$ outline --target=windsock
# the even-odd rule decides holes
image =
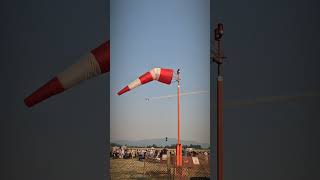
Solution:
[[[60,93],[78,84],[82,81],[95,77],[99,75],[110,71],[110,41],[107,41],[98,47],[94,49],[88,54],[78,62],[72,65],[67,69],[52,79],[30,95],[24,101],[27,106],[31,107],[40,102],[52,96]]]
[[[154,68],[147,72],[141,76],[137,79],[132,82],[117,93],[119,95],[120,95],[137,87],[143,84],[145,84],[151,81],[156,80],[163,83],[167,84],[171,84],[171,83],[173,76],[173,69],[158,68]]]

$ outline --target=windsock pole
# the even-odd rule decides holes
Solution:
[[[221,39],[224,33],[224,28],[222,23],[218,23],[218,24],[214,31],[214,37],[216,49],[216,51],[218,51],[213,53],[212,60],[218,64],[218,68],[217,87],[217,179],[219,180],[223,180],[223,156],[224,158],[223,149],[223,91],[223,63],[223,59],[225,59],[221,49]]]
[[[177,101],[178,107],[178,140],[176,148],[176,164],[178,167],[182,166],[182,147],[180,139],[180,78],[179,73],[180,75],[180,71],[178,68],[177,75],[177,80],[178,84],[177,87],[177,95],[178,99],[177,97],[178,103]]]
[[[217,86],[217,153],[218,171],[218,180],[223,180],[223,156],[224,158],[223,151],[223,92],[222,94],[223,88],[223,78],[221,70],[222,68],[222,64],[219,64],[218,67],[219,71],[218,69]]]

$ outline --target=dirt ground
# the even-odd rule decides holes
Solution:
[[[144,162],[140,161],[139,161],[136,159],[110,159],[110,179],[140,179],[140,178],[144,179],[145,176],[143,174],[144,166]]]
[[[123,179],[177,179],[172,177],[166,172],[168,172],[167,165],[162,163],[145,163],[136,159],[110,159],[110,179],[114,180]],[[193,176],[198,176],[207,177],[210,175],[209,166],[205,165],[207,166],[197,166],[190,169],[186,168],[183,170],[189,175],[195,177]],[[175,174],[174,173],[175,170],[173,168],[169,169],[169,173],[171,170],[171,174]],[[184,178],[181,179],[190,179],[186,177]]]

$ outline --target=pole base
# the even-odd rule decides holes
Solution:
[[[182,166],[182,145],[181,144],[177,144],[176,147],[176,165],[177,167]]]

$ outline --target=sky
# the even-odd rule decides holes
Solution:
[[[209,58],[210,44],[210,4],[209,0],[199,1],[195,0],[187,1],[180,0],[176,1],[151,1],[145,0],[139,1],[122,0],[118,1],[111,1],[110,27],[111,49],[110,96],[110,134],[111,140],[135,140],[170,137],[177,138],[177,98],[148,101],[144,98],[175,94],[177,90],[177,82],[169,86],[158,82],[151,82],[120,96],[116,95],[118,91],[147,71],[155,67],[172,68],[176,71],[179,67],[181,71],[181,92],[201,91],[208,91],[208,94],[181,96],[181,139],[206,143],[210,143],[210,103],[209,99],[210,83],[210,62]]]

